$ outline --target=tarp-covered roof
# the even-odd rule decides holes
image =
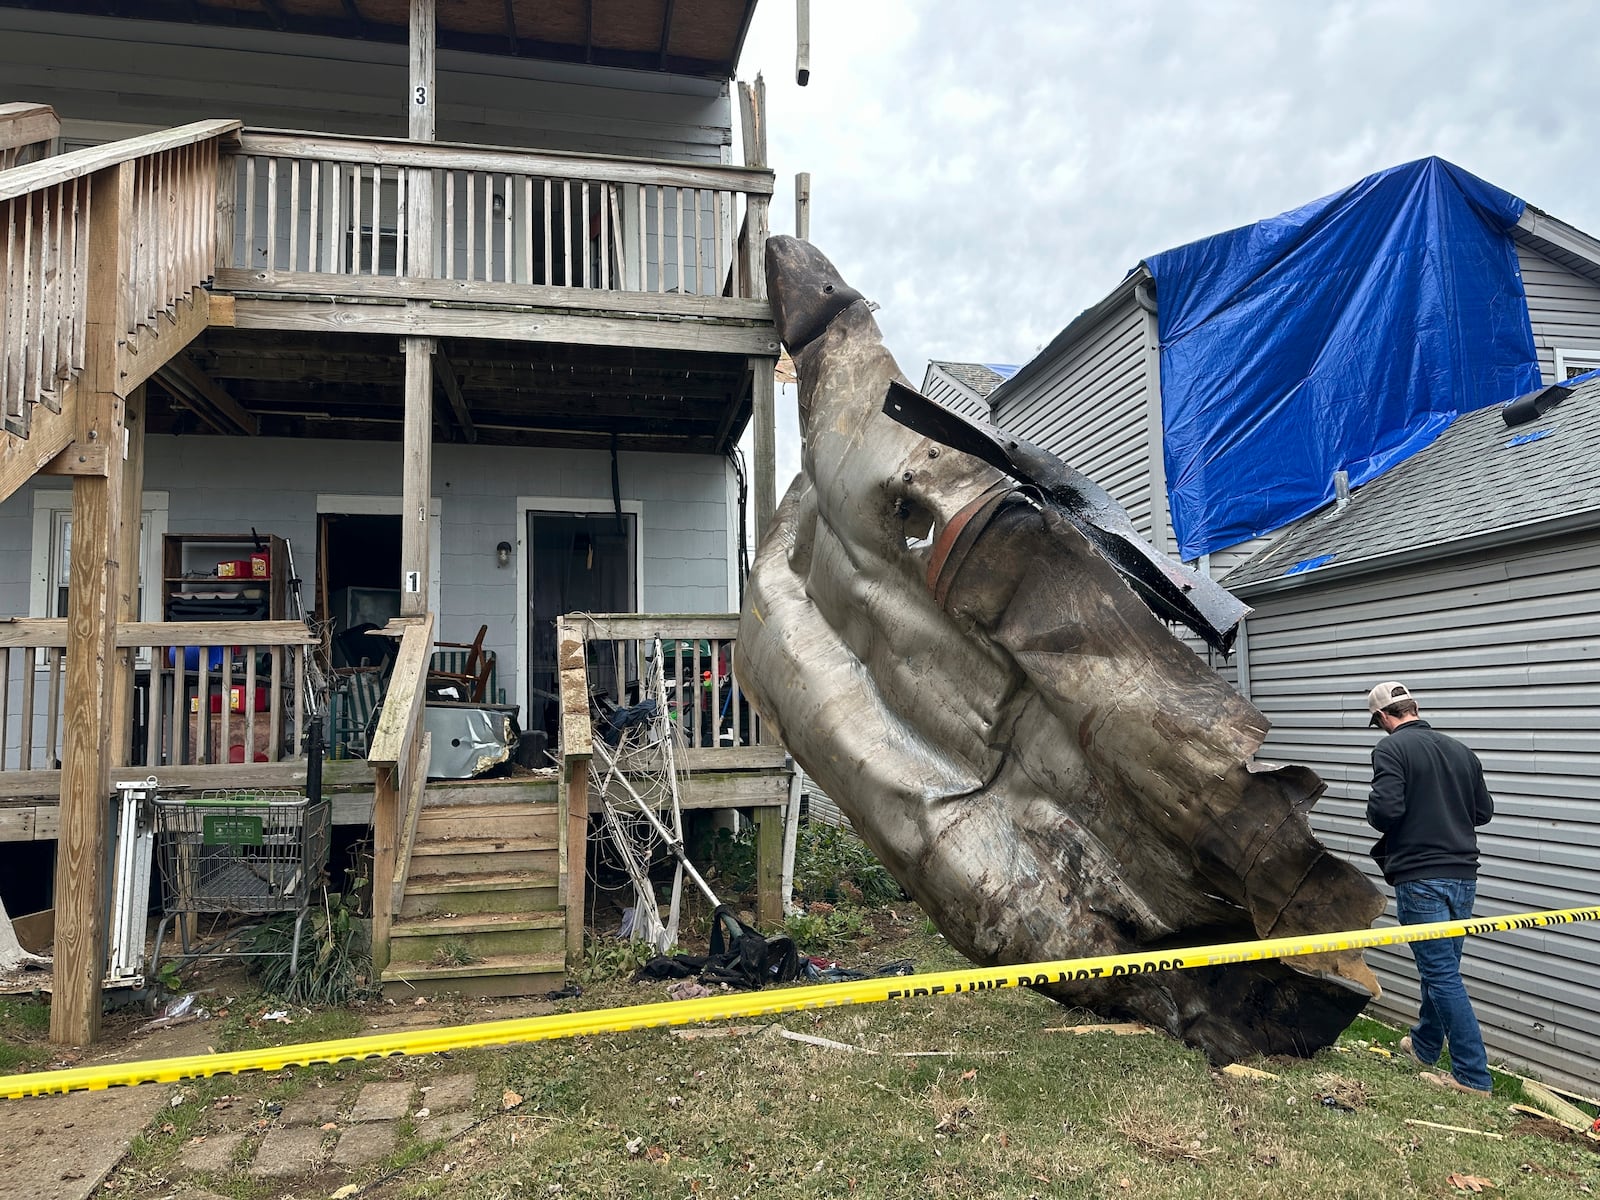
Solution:
[[[1275,543],[1224,578],[1231,591],[1271,582],[1314,584],[1324,572],[1333,575],[1405,554],[1450,552],[1450,547],[1496,534],[1536,536],[1554,523],[1590,518],[1600,524],[1600,371],[1569,382],[1573,395],[1531,422],[1507,427],[1498,405],[1460,417],[1432,446],[1352,494],[1347,504],[1310,515],[1283,531]]]
[[[1539,372],[1512,234],[1525,202],[1436,157],[1371,175],[1342,191],[1271,219],[1203,239],[1146,260],[1157,286],[1166,477],[1181,556],[1189,559],[1282,527],[1332,500],[1334,472],[1345,470],[1353,486],[1374,479],[1432,442],[1455,417],[1539,386]]]

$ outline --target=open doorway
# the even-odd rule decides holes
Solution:
[[[630,512],[585,513],[529,510],[527,514],[526,544],[528,592],[528,707],[527,734],[536,738],[542,733],[546,746],[555,746],[558,720],[557,617],[572,612],[637,612],[637,514]],[[591,664],[591,669],[601,665],[613,668],[603,677],[615,678],[615,664]],[[613,698],[625,704],[627,696]],[[623,686],[637,685],[631,678]]]
[[[400,613],[400,592],[397,586],[401,567],[401,527],[399,514],[319,513],[318,536],[318,609],[321,617],[332,622],[332,663],[335,668],[378,664],[373,657],[392,651],[391,639],[369,636]]]

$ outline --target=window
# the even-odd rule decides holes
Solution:
[[[34,494],[34,533],[32,547],[32,582],[29,615],[37,617],[67,617],[72,541],[71,489],[37,489]],[[167,492],[145,492],[142,500],[139,575],[140,583],[138,607],[141,621],[159,621],[161,617],[159,576],[162,540],[167,530],[168,506]]]
[[[1590,349],[1566,349],[1557,347],[1554,351],[1555,371],[1555,382],[1563,383],[1575,377],[1600,368],[1600,350]]]

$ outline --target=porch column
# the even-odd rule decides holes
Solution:
[[[116,593],[116,620],[129,623],[140,620],[139,602],[141,551],[141,525],[144,472],[146,389],[141,384],[127,399],[124,408],[124,424],[126,432],[126,453],[123,468],[121,518],[117,541],[117,557],[120,568]],[[134,649],[118,652],[114,676],[112,763],[119,766],[131,763],[133,720]]]
[[[762,540],[775,512],[776,504],[775,429],[775,363],[773,359],[752,357],[749,361],[752,378],[752,420],[754,428],[753,465],[754,506],[756,524],[755,533],[757,545]]]
[[[436,43],[436,19],[435,0],[410,0],[409,50],[408,135],[411,140],[430,142],[436,138],[435,69]],[[410,277],[431,278],[434,271],[436,233],[434,227],[434,171],[427,169],[409,169],[407,173],[407,194],[405,273]]]
[[[430,586],[429,571],[432,534],[430,509],[431,487],[432,394],[434,342],[430,337],[408,337],[404,339],[405,368],[401,574],[401,616],[421,616],[427,612]]]
[[[85,367],[71,401],[77,443],[106,446],[106,474],[73,477],[72,540],[66,644],[66,682],[55,896],[56,926],[54,988],[51,1007],[51,1040],[81,1046],[99,1035],[107,937],[102,902],[108,887],[107,852],[111,757],[125,734],[115,732],[121,715],[116,706],[115,636],[119,603],[119,559],[124,500],[124,407],[117,361],[117,345],[126,337],[131,243],[122,233],[133,212],[133,163],[125,163],[96,174],[91,182],[93,220],[89,230]],[[137,528],[137,506],[131,518]]]

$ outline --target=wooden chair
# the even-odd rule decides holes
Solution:
[[[447,698],[446,693],[468,703],[484,703],[490,700],[490,689],[495,667],[495,654],[483,647],[489,626],[482,625],[472,643],[436,642],[426,681],[428,697]]]

